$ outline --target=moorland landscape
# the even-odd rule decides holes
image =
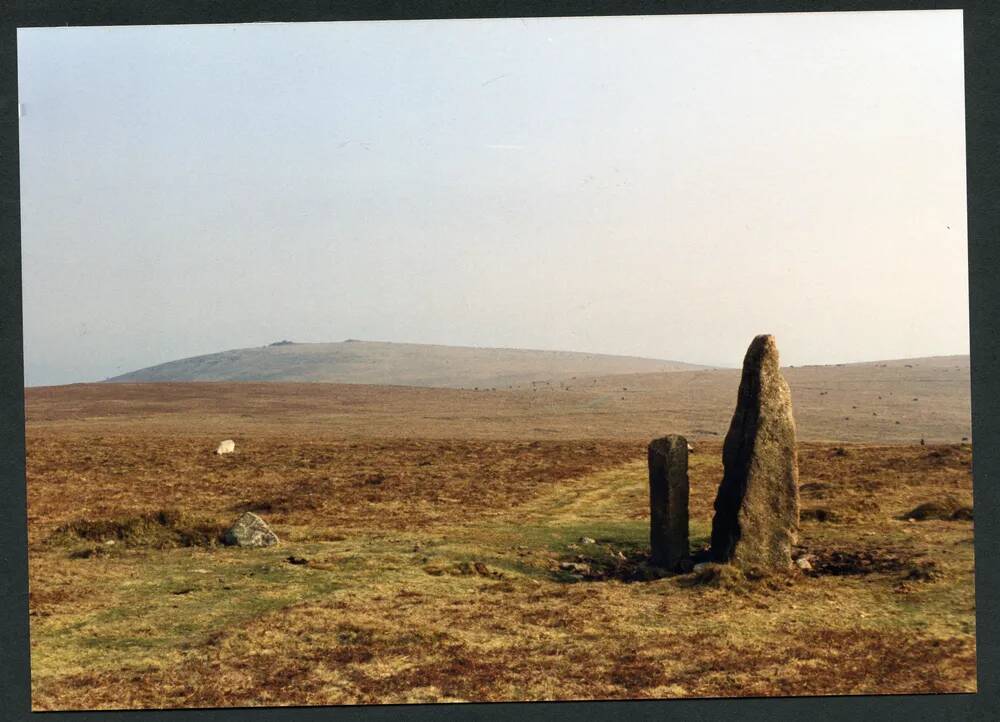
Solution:
[[[112,708],[954,692],[975,690],[975,612],[968,356],[953,356],[781,369],[791,389],[797,430],[800,527],[793,556],[805,562],[784,574],[749,575],[723,564],[671,571],[651,564],[646,446],[668,432],[689,440],[691,554],[709,547],[715,495],[723,474],[721,448],[736,402],[741,370],[585,355],[482,351],[357,342],[315,346],[286,343],[213,361],[215,379],[156,371],[157,378],[26,388],[26,410],[33,704],[36,709]],[[261,517],[281,541],[265,548],[228,547],[220,541],[229,524],[248,511]],[[324,376],[322,364],[341,367],[338,381],[303,382]],[[233,453],[216,454],[219,441],[232,439]],[[338,356],[348,346],[354,356],[348,368]]]
[[[976,692],[977,684],[973,460],[971,398],[965,65],[967,20],[959,9],[904,12],[731,13],[319,22],[18,28],[16,47],[20,292],[24,391],[32,707],[35,711]]]

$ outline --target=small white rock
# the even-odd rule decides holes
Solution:
[[[800,558],[795,560],[796,565],[803,571],[811,571],[813,567],[807,558]]]
[[[584,536],[580,538],[579,542],[586,545],[592,544],[596,544],[596,540],[592,538]]]
[[[217,455],[221,455],[231,453],[233,453],[235,449],[235,443],[232,439],[221,441],[218,446],[216,452]]]

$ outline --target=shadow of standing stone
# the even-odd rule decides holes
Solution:
[[[651,561],[654,565],[674,570],[688,557],[689,549],[688,526],[688,504],[689,490],[688,467],[688,444],[684,437],[677,435],[669,435],[652,441],[648,448],[648,458],[651,520],[650,537],[652,554]]]
[[[798,475],[795,428],[789,387],[780,372],[778,351],[773,335],[760,335],[753,340],[745,356],[737,404],[723,447],[724,475],[715,500],[711,542],[711,558],[717,562],[730,562],[744,569],[778,570],[790,568],[792,547],[795,543],[799,520]]]

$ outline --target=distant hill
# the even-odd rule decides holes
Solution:
[[[705,369],[709,367],[666,360],[575,352],[484,348],[348,340],[337,343],[296,343],[281,341],[268,346],[234,350],[178,360],[142,369],[112,378],[107,382],[190,382],[194,381],[289,382],[320,382],[462,388],[515,388],[538,383],[568,382],[575,377],[692,370]]]

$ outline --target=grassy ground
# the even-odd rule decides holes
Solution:
[[[644,443],[625,438],[544,441],[464,438],[336,439],[272,429],[240,442],[233,456],[212,455],[219,434],[156,433],[156,426],[92,425],[29,425],[28,448],[33,696],[35,709],[216,706],[972,691],[976,688],[970,445],[876,445],[804,443],[800,450],[803,520],[799,551],[812,557],[813,573],[750,580],[722,570],[662,577],[646,566],[648,517]],[[694,550],[708,543],[713,495],[721,475],[719,442],[700,441],[691,459],[691,540]],[[278,547],[247,551],[216,546],[212,535],[246,508],[258,511],[283,539]]]
[[[741,372],[733,369],[540,380],[511,388],[453,389],[311,383],[231,383],[87,384],[26,390],[28,426],[57,432],[134,434],[140,426],[142,439],[156,434],[185,437],[198,433],[235,439],[238,445],[272,435],[278,426],[299,443],[315,438],[368,440],[377,438],[574,440],[583,438],[647,441],[668,432],[699,438],[721,438],[728,429]],[[941,357],[910,362],[789,368],[783,370],[792,390],[799,440],[896,443],[958,443],[971,437],[971,402],[968,358]]]

